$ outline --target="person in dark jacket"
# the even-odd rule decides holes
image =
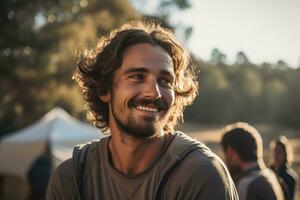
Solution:
[[[221,142],[223,149],[226,163],[230,172],[234,175],[238,194],[240,200],[283,200],[284,198],[282,190],[276,176],[272,171],[272,170],[266,167],[263,160],[263,146],[262,139],[258,131],[247,123],[240,122],[231,124],[226,127]]]
[[[27,176],[27,179],[30,185],[31,190],[30,195],[30,199],[35,200],[44,200],[46,195],[47,187],[51,174],[52,163],[51,160],[50,146],[49,142],[47,142],[44,153],[37,157],[34,161],[29,169]]]
[[[279,138],[271,142],[271,148],[273,155],[273,162],[271,166],[271,168],[279,177],[283,181],[282,186],[286,193],[287,193],[288,197],[287,199],[295,200],[297,199],[298,177],[297,173],[291,168],[291,165],[293,158],[292,148],[286,136],[280,136]]]

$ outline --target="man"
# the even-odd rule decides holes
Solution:
[[[283,200],[283,194],[281,188],[275,175],[271,170],[265,167],[263,159],[263,145],[261,136],[255,128],[246,123],[239,122],[237,123],[228,125],[225,129],[225,132],[221,141],[225,157],[225,161],[230,171],[235,178],[235,182],[237,187],[237,190],[240,200]]]
[[[75,80],[83,87],[83,95],[89,108],[89,115],[94,124],[104,132],[110,132],[109,136],[80,148],[75,148],[72,159],[66,161],[54,172],[47,191],[47,199],[138,199],[208,199],[212,200],[237,199],[234,185],[227,170],[219,158],[202,144],[179,132],[174,132],[174,126],[182,114],[184,107],[192,103],[197,93],[196,78],[187,53],[174,39],[172,33],[158,25],[135,22],[131,22],[113,31],[106,37],[101,40],[95,49],[85,53],[79,62],[77,71],[74,76]]]
[[[299,179],[297,174],[291,167],[293,156],[292,147],[288,140],[286,136],[280,136],[279,138],[271,142],[271,147],[273,155],[273,165],[272,163],[271,169],[278,175],[281,180],[281,185],[286,194],[287,198],[286,199],[296,200],[297,198],[298,180]]]

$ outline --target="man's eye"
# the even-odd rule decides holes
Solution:
[[[172,86],[172,84],[170,80],[166,79],[163,79],[159,80],[159,83],[164,86]]]
[[[137,80],[141,80],[145,77],[142,75],[134,75],[129,78],[131,78]]]

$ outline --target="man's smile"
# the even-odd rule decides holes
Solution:
[[[139,111],[145,111],[149,113],[157,114],[164,110],[167,110],[168,108],[168,107],[167,103],[162,100],[163,99],[151,100],[144,99],[136,100],[138,99],[134,99],[129,102],[129,107],[133,108]]]
[[[138,110],[143,111],[154,112],[158,112],[159,109],[155,107],[141,106],[136,106],[135,108]]]

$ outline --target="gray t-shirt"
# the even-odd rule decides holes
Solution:
[[[163,187],[162,199],[194,199],[225,200],[238,199],[236,191],[232,180],[226,168],[220,159],[204,145],[194,140],[182,133],[176,133],[173,138],[169,143],[146,170],[138,175],[130,176],[123,175],[113,168],[109,160],[108,144],[109,136],[95,143],[92,143],[86,158],[86,165],[83,177],[83,193],[84,199],[103,199],[116,200],[125,199],[150,200],[155,199],[158,189],[163,177],[186,152],[193,146],[197,145],[199,148],[186,156],[179,165],[172,173]],[[72,172],[72,161],[68,160],[61,165],[54,173],[49,185],[47,195],[47,199],[77,199],[76,190],[73,183],[74,179]],[[69,192],[63,189],[65,186]]]

